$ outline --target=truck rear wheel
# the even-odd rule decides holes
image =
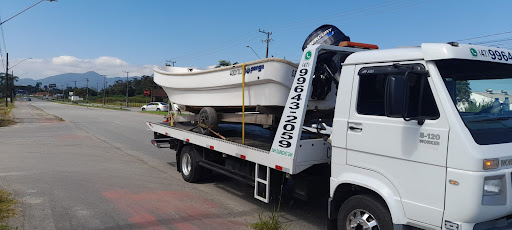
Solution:
[[[357,195],[350,198],[343,203],[338,213],[337,228],[341,230],[393,230],[393,225],[391,217],[386,205],[379,199],[371,195]]]
[[[199,157],[199,155],[196,149],[192,145],[188,145],[184,147],[183,148],[181,152],[180,157],[181,174],[184,180],[191,183],[197,182],[201,176],[202,168],[198,163]]]

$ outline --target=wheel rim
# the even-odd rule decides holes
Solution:
[[[200,113],[200,117],[199,121],[201,125],[202,124],[208,126],[208,115],[206,113],[202,113],[201,115]],[[201,127],[201,130],[204,132],[209,129]]]
[[[376,219],[375,218],[372,214],[365,210],[361,209],[356,209],[350,213],[346,221],[346,229],[357,230],[373,230],[380,229]]]
[[[189,154],[187,153],[183,154],[183,155],[181,163],[182,171],[185,175],[189,175],[191,170],[191,159]]]

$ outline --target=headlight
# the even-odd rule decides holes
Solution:
[[[507,193],[506,184],[504,178],[505,178],[504,174],[499,176],[495,176],[485,177],[484,179],[483,188],[482,205],[505,205],[506,203],[506,197]]]
[[[502,189],[503,185],[503,177],[495,179],[486,179],[484,182],[484,195],[497,195],[501,194]]]

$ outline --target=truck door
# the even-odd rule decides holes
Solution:
[[[356,66],[347,131],[347,164],[376,172],[382,175],[392,183],[398,191],[407,218],[435,226],[441,226],[443,216],[447,149],[449,127],[437,95],[434,90],[432,79],[428,75],[407,77],[409,88],[409,100],[408,109],[415,111],[420,111],[421,115],[428,117],[422,125],[416,120],[406,120],[402,118],[392,118],[385,115],[384,99],[386,82],[389,76],[408,73],[396,71],[397,66],[418,65],[426,70],[426,62],[405,62],[400,64],[394,63]]]

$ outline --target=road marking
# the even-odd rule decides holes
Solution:
[[[42,202],[43,200],[43,199],[38,197],[26,196],[28,197],[23,197],[21,200],[21,202],[26,203],[33,204],[37,204]]]
[[[28,172],[9,172],[5,173],[0,173],[0,176],[7,176],[22,175],[26,175],[30,173]]]

